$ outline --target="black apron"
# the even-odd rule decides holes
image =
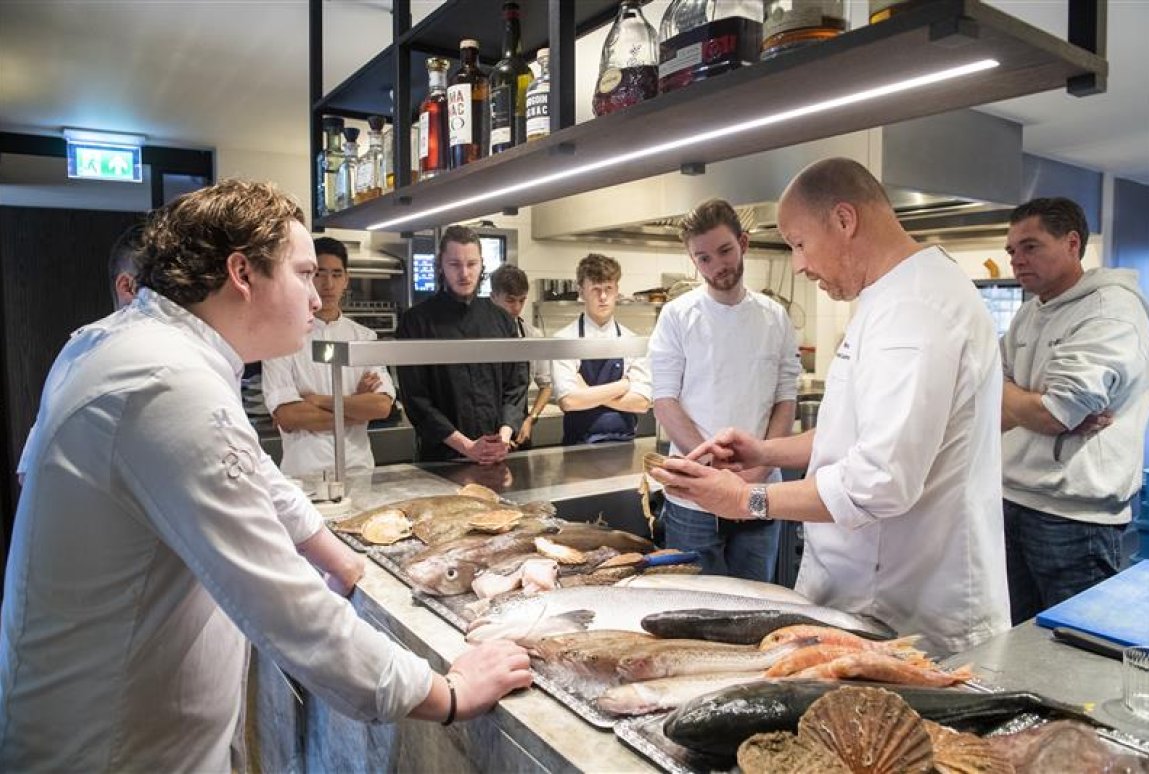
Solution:
[[[634,440],[636,432],[637,415],[629,412],[623,412],[604,406],[599,406],[591,409],[565,412],[563,422],[563,445],[569,445],[615,441]],[[624,358],[581,360],[579,372],[587,386],[598,386],[620,380],[624,375]],[[580,314],[578,322],[579,339],[585,338],[584,314]],[[621,329],[616,320],[615,327],[617,336],[622,337]]]

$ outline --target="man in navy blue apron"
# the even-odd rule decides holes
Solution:
[[[566,360],[554,362],[553,385],[558,404],[565,411],[563,443],[567,445],[613,441],[632,440],[635,436],[638,415],[647,411],[651,404],[650,374],[645,358],[614,358],[594,360]],[[622,267],[613,258],[591,253],[579,263],[576,276],[585,308],[578,319],[556,333],[555,338],[602,338],[636,335],[613,319]]]

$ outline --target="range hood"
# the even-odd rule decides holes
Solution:
[[[830,156],[848,156],[864,164],[882,181],[905,228],[922,241],[999,238],[1004,235],[1010,209],[1022,196],[1023,161],[1020,124],[971,110],[964,110],[768,152],[709,166],[703,175],[670,174],[536,206],[532,210],[533,238],[660,248],[679,248],[678,229],[683,212],[706,198],[721,197],[735,203],[744,229],[750,234],[751,248],[770,251],[788,249],[776,229],[777,201],[789,180],[807,163]]]
[[[831,156],[846,156],[866,165],[883,183],[902,224],[917,240],[956,246],[1004,242],[1010,212],[1016,204],[1038,196],[1068,196],[1083,206],[1093,232],[1099,231],[1102,189],[1102,173],[1021,153],[1021,125],[974,110],[963,110],[709,165],[702,175],[668,174],[532,207],[533,238],[612,244],[655,249],[681,250],[678,232],[682,214],[706,198],[719,197],[734,202],[744,230],[749,233],[752,250],[772,252],[789,250],[776,229],[777,201],[789,180],[808,163]]]

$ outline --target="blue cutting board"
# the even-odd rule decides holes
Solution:
[[[1066,626],[1103,637],[1123,645],[1149,644],[1149,561],[1143,561],[1069,599],[1062,602],[1039,614],[1036,619],[1037,624],[1048,628]]]

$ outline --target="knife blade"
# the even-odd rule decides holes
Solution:
[[[1123,660],[1123,646],[1112,641],[1086,632],[1068,627],[1055,627],[1052,632],[1054,638],[1069,645],[1103,656],[1120,661]]]

